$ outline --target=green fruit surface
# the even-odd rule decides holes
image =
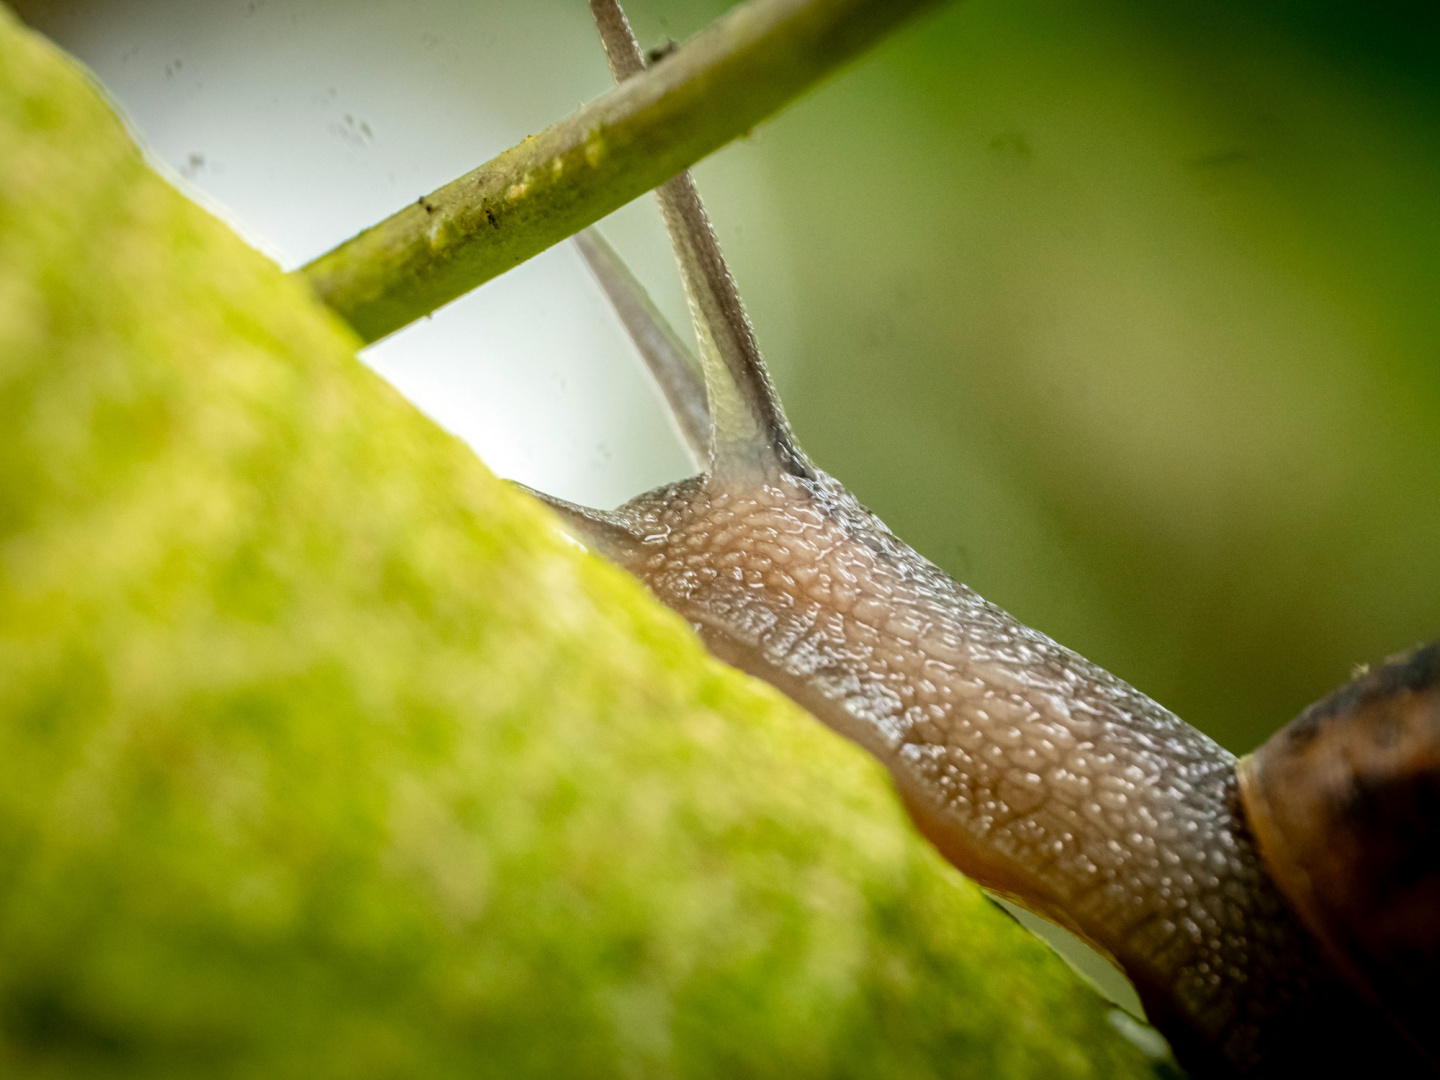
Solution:
[[[0,1075],[19,1077],[879,1077],[1119,1077],[1148,1074],[1147,1060],[1112,1028],[1107,1005],[916,837],[880,769],[782,698],[708,658],[688,629],[628,579],[565,541],[540,507],[512,490],[354,359],[356,340],[292,280],[154,174],[89,78],[0,7]]]

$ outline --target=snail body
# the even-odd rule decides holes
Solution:
[[[1408,882],[1393,904],[1370,896],[1371,911],[1401,912],[1420,928],[1393,942],[1382,932],[1344,932],[1326,920],[1345,917],[1350,900],[1332,902],[1329,874],[1348,872],[1326,860],[1326,821],[1288,796],[1305,787],[1317,736],[1343,727],[1378,766],[1409,762],[1411,811],[1440,798],[1440,699],[1434,657],[1403,678],[1377,673],[1367,687],[1308,712],[1239,770],[1233,755],[1134,688],[987,602],[912,550],[799,450],[769,381],[746,316],[688,173],[657,191],[685,280],[700,346],[699,364],[689,357],[597,234],[581,238],[581,248],[663,388],[682,433],[704,471],[605,513],[546,498],[576,536],[643,580],[658,598],[686,617],[717,656],[771,683],[885,763],[917,825],[954,865],[980,883],[1075,932],[1118,963],[1136,985],[1151,1018],[1193,1072],[1271,1075],[1306,1067],[1389,1066],[1396,1075],[1430,1075],[1434,1061],[1395,1028],[1384,958],[1409,966],[1398,985],[1412,993],[1433,993],[1440,890],[1439,817],[1425,826],[1426,849],[1392,861]],[[591,0],[617,79],[638,72],[645,63],[615,0]],[[1325,795],[1359,831],[1374,826],[1368,802]],[[1395,737],[1367,735],[1362,714],[1384,715]],[[1396,726],[1396,688],[1413,697],[1397,707],[1422,719]],[[1345,959],[1345,949],[1374,946],[1376,962]],[[1297,882],[1309,882],[1311,901],[1297,900]],[[1361,864],[1368,850],[1358,834],[1354,846]],[[1292,868],[1272,873],[1267,857]]]
[[[1398,1075],[1426,1073],[1377,1006],[1347,979],[1268,870],[1244,811],[1234,756],[1135,689],[988,603],[907,548],[833,480],[819,473],[802,478],[789,473],[744,484],[705,476],[651,492],[581,529],[589,542],[647,583],[656,596],[687,618],[718,657],[776,686],[834,729],[864,746],[887,765],[916,824],[950,861],[977,882],[1068,928],[1114,959],[1135,983],[1149,1015],[1193,1072],[1273,1075],[1312,1061],[1317,1068],[1392,1060]]]

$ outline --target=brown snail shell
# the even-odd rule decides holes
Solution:
[[[1440,1059],[1440,846],[1440,645],[1439,641],[1399,656],[1357,678],[1311,706],[1237,766],[1245,812],[1270,873],[1287,899],[1336,964],[1370,998],[1380,1005],[1431,1062]]]

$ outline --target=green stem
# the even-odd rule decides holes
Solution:
[[[750,0],[725,15],[640,76],[628,79],[579,111],[342,244],[299,270],[323,299],[368,342],[390,334],[571,235],[660,184],[747,131],[913,15],[939,0]]]

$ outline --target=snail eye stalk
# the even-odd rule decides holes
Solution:
[[[574,237],[575,246],[589,267],[635,345],[664,398],[672,418],[696,468],[702,470],[709,461],[710,425],[704,376],[698,359],[663,317],[649,296],[598,230],[592,227]]]
[[[761,482],[783,475],[812,479],[816,472],[794,438],[765,367],[753,330],[691,175],[687,170],[655,190],[686,290],[699,356],[694,355],[601,234],[593,228],[575,237],[575,243],[652,374],[695,464],[720,481]],[[584,507],[526,488],[555,511],[576,539],[624,565],[639,543],[626,514]],[[645,70],[645,58],[617,0],[591,0],[591,7],[617,82]]]
[[[782,473],[808,477],[814,471],[796,443],[767,373],[752,328],[690,173],[685,171],[660,187],[656,193],[685,285],[697,341],[707,398],[710,433],[708,452],[710,471],[717,476],[768,476]],[[591,8],[617,82],[644,71],[644,56],[617,0],[591,0]]]

